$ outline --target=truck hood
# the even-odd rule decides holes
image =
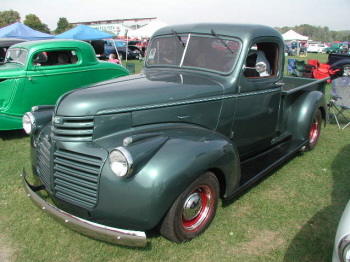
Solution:
[[[223,94],[223,85],[216,80],[215,78],[194,73],[188,74],[174,73],[165,71],[161,72],[133,75],[124,77],[99,83],[84,89],[75,90],[62,96],[58,101],[56,105],[56,115],[67,116],[81,116],[109,114],[115,113],[126,112],[189,104],[194,104],[197,102],[220,100]]]

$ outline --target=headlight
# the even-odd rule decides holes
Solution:
[[[34,133],[36,128],[35,119],[32,113],[31,112],[27,112],[23,117],[22,120],[22,124],[23,128],[28,135],[30,135]]]
[[[115,149],[109,154],[109,163],[111,168],[113,172],[117,177],[122,177],[120,178],[126,177],[132,174],[133,168],[133,160],[129,152],[129,151],[122,147],[119,147]]]
[[[339,243],[338,248],[338,255],[340,259],[340,261],[345,262],[349,262],[350,260],[350,235],[346,235]]]

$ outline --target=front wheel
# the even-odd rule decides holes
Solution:
[[[322,115],[320,110],[319,108],[316,112],[316,113],[311,124],[311,126],[309,132],[309,141],[307,145],[305,147],[303,151],[310,151],[314,149],[317,143],[320,136],[322,121]]]
[[[166,215],[160,227],[160,231],[163,236],[170,240],[178,243],[188,241],[201,234],[208,228],[214,217],[216,212],[220,190],[219,187],[219,183],[215,175],[210,172],[206,172],[193,182],[175,201]]]

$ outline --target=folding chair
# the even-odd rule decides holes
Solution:
[[[314,78],[319,79],[321,79],[326,78],[330,76],[329,72],[330,68],[330,65],[326,64],[327,63],[323,63],[319,65],[319,67],[314,70],[313,73]]]
[[[337,123],[339,129],[345,129],[348,125],[349,127],[350,123],[349,115],[347,115],[348,111],[350,112],[350,77],[341,77],[334,79],[332,82],[332,89],[331,94],[330,107],[329,108]],[[345,125],[341,128],[339,118],[341,116],[347,121]]]
[[[305,61],[303,60],[295,60],[295,69],[293,70],[295,75],[299,77],[302,77],[303,74],[305,69]]]
[[[317,59],[308,59],[308,63],[306,63],[314,66],[314,68],[318,68],[320,63],[319,64],[319,60]]]
[[[295,64],[295,59],[293,58],[288,58],[288,64],[287,69],[290,75],[293,75],[294,74]]]
[[[136,73],[135,72],[135,64],[133,63],[126,63],[126,69],[132,74]]]

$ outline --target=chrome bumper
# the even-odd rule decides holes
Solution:
[[[46,212],[60,223],[74,231],[93,238],[96,239],[114,244],[138,247],[146,247],[147,241],[145,233],[141,231],[134,231],[115,228],[103,225],[86,220],[72,215],[60,209],[45,201],[31,189],[35,187],[27,183],[25,171],[21,176],[22,176],[25,189],[26,189],[27,195],[34,203],[40,207],[42,211]]]

